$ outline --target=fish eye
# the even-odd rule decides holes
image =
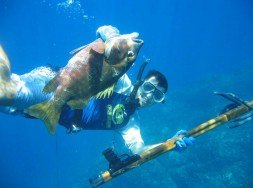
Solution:
[[[134,52],[132,51],[128,51],[127,55],[129,56],[127,57],[133,57],[134,56]]]

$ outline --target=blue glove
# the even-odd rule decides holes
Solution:
[[[175,152],[176,151],[181,152],[185,150],[188,146],[192,145],[195,141],[195,138],[191,137],[185,137],[180,139],[176,142]],[[173,136],[176,137],[180,135],[187,135],[187,131],[185,130],[181,130],[179,131]]]
[[[96,32],[97,38],[101,38],[104,42],[105,41],[116,36],[119,36],[120,34],[119,30],[117,28],[110,25],[105,25],[100,27],[99,27]]]

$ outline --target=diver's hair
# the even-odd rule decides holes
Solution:
[[[145,77],[145,80],[148,79],[153,76],[157,79],[158,83],[158,86],[163,87],[165,90],[166,93],[168,89],[168,82],[165,76],[160,72],[156,70],[150,70]]]

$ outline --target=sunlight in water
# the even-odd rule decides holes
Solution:
[[[57,7],[58,11],[67,13],[69,18],[71,18],[75,19],[81,17],[82,17],[84,21],[88,21],[95,18],[93,17],[95,16],[91,16],[87,15],[85,10],[81,4],[81,2],[79,1],[71,0],[67,0],[60,3],[57,3]]]

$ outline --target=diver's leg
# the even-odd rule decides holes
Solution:
[[[20,76],[19,77],[23,84],[18,92],[16,97],[14,101],[14,105],[19,108],[27,108],[31,106],[48,100],[52,97],[53,93],[47,94],[42,91],[45,86],[56,74],[51,68],[47,67],[38,67],[30,72],[22,75]]]
[[[42,102],[51,98],[52,94],[47,94],[43,93],[43,89],[47,82],[53,78],[56,74],[51,68],[47,67],[39,67],[35,69],[30,72],[23,75],[11,74],[10,71],[10,64],[7,56],[0,45],[0,112],[10,114],[22,114],[24,109],[38,103]]]
[[[15,84],[16,83],[11,80],[10,63],[6,54],[1,46],[0,47],[0,106],[8,106],[12,105],[13,102],[16,94],[17,93],[17,89]]]
[[[38,67],[30,72],[22,75],[12,74],[11,77],[12,82],[15,83],[15,87],[17,91],[14,98],[13,97],[11,105],[7,106],[1,106],[0,104],[0,112],[3,113],[13,115],[25,115],[25,117],[27,117],[24,113],[24,109],[41,102],[48,100],[52,97],[52,94],[46,94],[42,91],[47,82],[53,78],[56,74],[55,72],[50,69],[52,68],[46,67]]]

